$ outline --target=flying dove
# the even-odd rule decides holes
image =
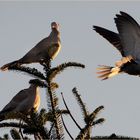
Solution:
[[[121,53],[122,57],[122,59],[121,60],[116,62],[115,65],[115,67],[113,67],[102,65],[101,64],[99,68],[96,69],[100,70],[96,73],[99,74],[98,78],[100,78],[103,80],[107,79],[116,75],[123,72],[132,75],[139,75],[140,77],[140,27],[138,23],[129,15],[126,13],[121,11],[119,15],[118,13],[114,19],[119,33],[115,33],[104,28],[97,26],[93,26],[95,31],[105,38],[106,39]]]
[[[29,88],[25,89],[22,90],[15,95],[12,99],[0,112],[0,119],[2,120],[3,116],[5,113],[12,112],[19,112],[25,114],[27,114],[28,115],[31,111],[32,109],[36,111],[39,109],[40,103],[40,98],[39,87],[37,85],[33,84],[31,84]],[[2,118],[1,117],[2,115]]]
[[[46,62],[46,63],[52,59],[54,59],[57,55],[59,52],[61,48],[60,34],[59,29],[59,24],[55,22],[52,22],[51,25],[51,30],[52,30],[49,36],[40,41],[39,43],[34,46],[36,47],[34,47],[26,54],[20,59],[4,65],[1,68],[2,71],[8,70],[9,67],[12,66],[18,65],[19,66],[23,64],[35,63],[39,63]]]

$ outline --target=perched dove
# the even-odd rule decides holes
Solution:
[[[105,38],[106,39],[117,49],[118,49],[122,56],[123,56],[121,60],[116,62],[114,67],[107,66],[101,65],[100,66],[98,69],[100,71],[96,72],[100,75],[98,77],[104,80],[114,76],[122,72],[129,73],[127,74],[134,75],[139,75],[140,77],[140,27],[139,25],[131,16],[124,12],[120,12],[120,14],[118,14],[117,13],[116,18],[114,18],[119,34],[113,32],[101,27],[95,26],[93,26],[95,31]]]
[[[28,115],[33,108],[36,112],[37,111],[40,105],[40,100],[39,87],[37,85],[33,84],[31,84],[29,88],[25,89],[22,90],[15,95],[12,99],[0,112],[0,120],[2,115],[3,116],[5,113],[12,112],[19,112],[25,114],[27,114]]]
[[[54,59],[57,55],[59,52],[61,48],[60,34],[59,29],[59,24],[55,22],[52,22],[51,24],[51,28],[52,30],[49,36],[47,37],[42,40],[26,54],[20,59],[4,65],[1,68],[1,70],[4,71],[6,70],[11,66],[26,64],[33,63],[39,63],[46,62],[46,63],[52,59]]]

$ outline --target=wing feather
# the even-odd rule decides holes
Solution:
[[[28,89],[23,89],[25,90],[22,90],[14,96],[8,104],[4,107],[0,113],[3,113],[14,110],[23,100],[27,98],[28,95],[27,90]]]
[[[124,56],[123,47],[122,47],[120,39],[119,34],[116,33],[101,27],[97,26],[93,26],[94,30],[102,36],[107,40],[118,50],[120,51],[118,52],[120,52],[122,56]]]
[[[139,25],[131,16],[124,12],[120,12],[120,14],[117,14],[115,19],[115,21],[119,34],[122,46],[123,46],[124,55],[126,56],[131,55],[134,59],[136,62],[140,63],[140,29]]]

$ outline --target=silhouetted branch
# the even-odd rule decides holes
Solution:
[[[81,130],[81,128],[72,115],[67,105],[63,96],[63,93],[61,92],[62,97],[64,104],[66,108],[69,112],[69,114],[72,119],[78,128]]]
[[[53,114],[53,121],[54,125],[52,133],[54,134],[52,135],[54,139],[57,139],[55,138],[60,139],[59,125],[58,120],[58,116],[56,112],[56,111],[58,108],[58,98],[56,96],[55,92],[52,92],[50,86],[50,82],[48,85],[47,99],[48,101],[47,100],[48,104],[49,112],[52,112]],[[51,125],[53,125],[52,123]]]
[[[14,140],[21,140],[21,137],[19,133],[16,129],[11,129],[10,132],[11,135]]]
[[[48,132],[47,130],[40,121],[41,121],[39,118],[39,114],[33,110],[32,110],[30,114],[30,119],[31,117],[29,124],[28,122],[28,127],[23,130],[24,133],[33,134],[37,136],[38,134],[39,133],[43,140],[44,139],[49,139]]]
[[[103,118],[99,118],[101,119],[96,120],[91,124],[94,126],[100,124],[101,124],[106,120]]]
[[[12,70],[13,70],[21,72],[23,72],[30,75],[34,77],[38,77],[37,78],[45,80],[46,78],[45,77],[41,72],[34,68],[26,67],[22,66],[18,66],[14,65],[16,66],[12,66],[7,69]]]
[[[54,126],[54,122],[51,126],[51,127],[48,134],[49,134],[50,137],[51,133],[51,132]]]
[[[3,127],[12,127],[19,128],[19,127],[23,128],[27,128],[29,126],[25,124],[20,125],[19,123],[11,122],[8,123],[6,122],[3,123],[0,123],[0,128]]]
[[[4,118],[0,121],[5,120],[12,119],[21,120],[27,123],[28,123],[29,120],[26,115],[19,112],[15,112],[17,111],[13,112],[8,112],[1,115],[1,117],[2,117]]]
[[[61,116],[62,122],[65,129],[67,133],[70,137],[72,140],[74,140],[72,136],[68,130],[63,119],[62,114]]]
[[[86,139],[87,134],[91,126],[90,125],[86,125],[80,132],[78,136],[77,135],[76,140],[82,140]],[[90,139],[89,137],[88,139]]]
[[[48,77],[46,81],[48,85],[47,92],[47,98],[48,108],[51,113],[52,110],[53,115],[53,119],[54,127],[52,129],[52,135],[53,139],[60,139],[64,136],[62,122],[60,116],[57,112],[58,109],[59,111],[58,106],[58,99],[55,92],[54,92],[52,88],[52,84],[49,78]],[[53,125],[52,123],[51,125]]]
[[[100,112],[104,109],[104,106],[100,106],[98,107],[89,115],[91,119],[92,118],[95,119]]]
[[[38,79],[32,79],[34,80],[30,80],[29,83],[32,84],[36,85],[42,88],[44,88],[48,87],[46,83],[45,82]]]
[[[80,96],[81,95],[79,95],[77,90],[76,87],[75,88],[74,87],[72,91],[81,109],[82,113],[85,119],[89,114],[89,113],[86,107],[85,102],[84,104]]]
[[[76,139],[78,140],[79,139],[89,139],[90,137],[90,133],[89,133],[93,125],[94,127],[95,125],[103,123],[105,120],[104,118],[101,118],[97,120],[95,120],[97,116],[102,109],[104,109],[104,106],[100,106],[98,107],[89,115],[85,118],[86,125],[85,126],[80,132]]]
[[[85,65],[79,63],[73,62],[67,62],[69,63],[64,63],[58,66],[53,68],[49,71],[47,75],[51,82],[52,80],[53,79],[54,79],[57,74],[58,74],[64,70],[69,67],[74,67],[85,68]]]

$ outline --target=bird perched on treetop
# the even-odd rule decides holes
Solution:
[[[15,95],[12,99],[0,112],[0,120],[3,120],[4,114],[10,112],[19,112],[25,114],[29,115],[28,114],[32,111],[32,109],[36,111],[39,109],[40,104],[40,100],[39,87],[35,84],[29,83],[31,84],[29,88],[25,89],[22,90]],[[35,79],[33,80],[31,81],[33,81],[37,80]]]
[[[140,77],[140,27],[138,23],[129,15],[126,13],[121,11],[119,15],[118,13],[114,19],[119,33],[115,33],[104,28],[97,26],[93,26],[95,31],[105,38],[106,39],[117,49],[118,49],[122,56],[123,56],[121,60],[116,62],[114,67],[107,66],[101,65],[100,66],[98,69],[100,71],[96,72],[99,74],[98,78],[102,78],[102,80],[104,80],[114,76],[122,72],[129,73],[127,74],[134,75],[139,75]]]
[[[2,71],[8,70],[9,67],[17,65],[19,66],[23,64],[36,63],[48,63],[49,60],[50,62],[50,60],[55,58],[59,52],[61,48],[60,34],[59,29],[59,24],[55,22],[52,22],[51,24],[51,28],[52,30],[49,36],[45,38],[42,40],[26,54],[20,59],[4,65],[1,68]]]

